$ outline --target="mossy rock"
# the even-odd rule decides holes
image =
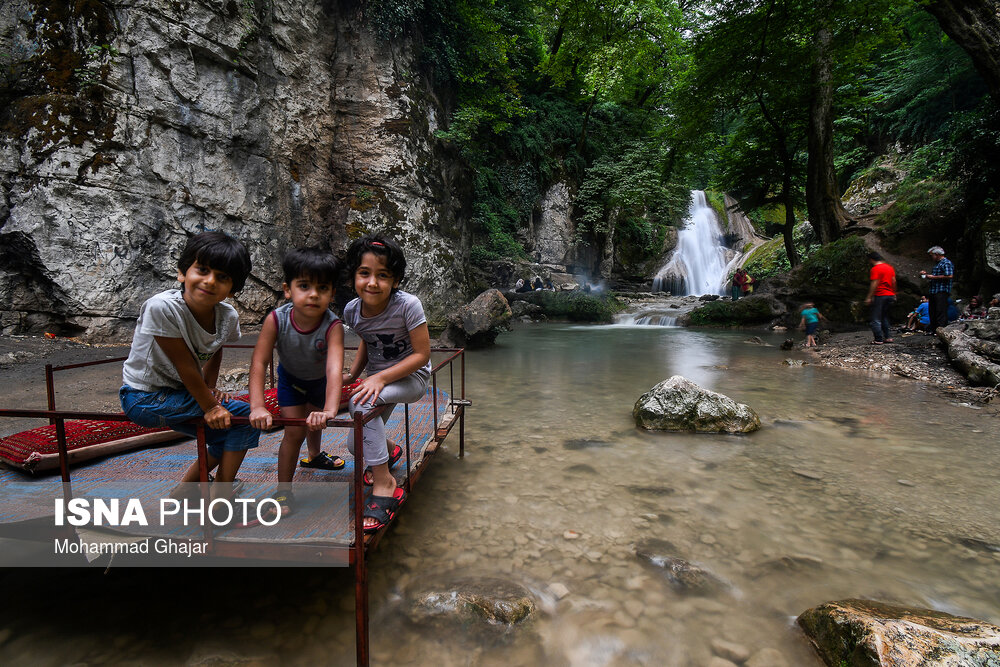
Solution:
[[[839,291],[845,293],[860,287],[863,293],[867,286],[870,266],[868,255],[871,251],[860,236],[852,236],[829,243],[817,250],[797,268],[791,277],[790,284],[798,288],[825,288],[833,286]]]
[[[576,322],[605,323],[613,322],[615,314],[624,310],[627,306],[610,293],[597,294],[580,291],[561,292],[543,291],[535,291],[523,293],[510,293],[506,295],[509,301],[524,301],[540,306],[544,315],[550,319],[562,319]]]
[[[493,577],[471,578],[450,581],[425,583],[407,596],[406,613],[413,622],[423,626],[433,624],[446,628],[460,629],[487,641],[489,637],[508,635],[528,624],[536,609],[535,601],[529,590],[517,583]]]
[[[785,314],[787,310],[783,304],[770,296],[761,294],[749,296],[736,301],[722,300],[711,301],[691,312],[689,318],[689,324],[696,326],[723,326],[727,327],[760,325],[765,324]]]

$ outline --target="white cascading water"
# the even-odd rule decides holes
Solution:
[[[653,280],[653,291],[669,291],[676,295],[725,294],[732,253],[727,251],[724,241],[724,236],[713,209],[708,205],[704,191],[696,190],[692,192],[692,202],[689,209],[687,223],[678,233],[678,243],[669,261],[659,269]]]

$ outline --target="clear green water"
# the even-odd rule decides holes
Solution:
[[[650,327],[583,327],[538,324],[501,336],[498,347],[468,354],[467,455],[458,460],[455,431],[371,561],[372,664],[455,665],[708,665],[714,640],[725,639],[750,654],[773,648],[789,666],[819,664],[793,619],[810,606],[845,597],[866,597],[938,609],[1000,623],[1000,555],[982,544],[1000,545],[998,423],[984,411],[950,402],[920,384],[879,375],[782,364],[798,353],[743,343],[750,334]],[[7,599],[0,631],[12,630],[0,647],[0,662],[39,664],[92,663],[205,664],[214,658],[255,659],[257,664],[353,664],[353,580],[345,570],[234,570],[144,571],[3,573]],[[460,576],[502,577],[533,590],[540,606],[530,625],[504,638],[479,634],[472,628],[415,623],[404,613],[407,594],[420,586]],[[752,406],[765,426],[750,437],[639,432],[630,418],[634,401],[654,384],[676,373]],[[659,539],[661,552],[699,565],[723,583],[708,592],[683,591],[635,554],[636,544]]]

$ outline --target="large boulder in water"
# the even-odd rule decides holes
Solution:
[[[452,347],[483,347],[492,345],[501,331],[507,330],[512,313],[509,303],[498,289],[489,289],[478,296],[471,302],[446,316],[447,325],[439,340],[442,344]]]
[[[433,583],[425,582],[407,595],[407,614],[414,622],[422,624],[433,623],[447,627],[462,628],[467,631],[475,627],[488,633],[508,633],[528,621],[536,609],[534,598],[526,588],[517,583],[492,577],[477,578],[460,578],[456,580]]]
[[[726,396],[704,389],[685,377],[676,375],[658,384],[641,396],[634,406],[633,416],[638,426],[648,430],[683,431],[718,433],[749,433],[760,429],[760,419],[753,409]]]
[[[1000,627],[985,622],[931,610],[898,606],[869,600],[848,599],[824,604],[804,612],[797,620],[827,665],[839,667],[930,667],[990,665],[1000,664]]]

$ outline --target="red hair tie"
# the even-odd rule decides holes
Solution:
[[[385,244],[381,242],[376,241],[372,241],[371,244],[372,245],[374,246],[385,247]]]

